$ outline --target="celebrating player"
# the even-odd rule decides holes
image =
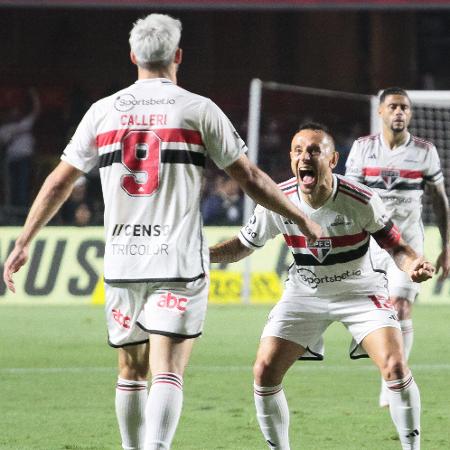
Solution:
[[[246,146],[221,110],[210,100],[182,89],[176,85],[178,67],[182,59],[182,50],[178,47],[181,34],[181,22],[167,15],[152,14],[135,22],[130,34],[131,60],[137,66],[138,80],[132,85],[93,104],[84,117],[62,156],[62,161],[45,181],[29,213],[24,228],[4,266],[4,279],[9,289],[15,290],[12,276],[26,261],[31,240],[57,211],[69,195],[76,178],[99,164],[105,207],[105,229],[106,233],[105,264],[106,315],[110,345],[118,348],[119,376],[116,391],[116,409],[123,449],[170,449],[182,406],[183,373],[189,359],[194,339],[201,334],[207,304],[209,255],[202,232],[199,205],[204,164],[207,156],[228,173],[256,201],[292,220],[313,242],[320,234],[320,227],[311,221],[283,195],[274,182],[245,157]],[[147,378],[149,367],[154,378],[147,397]]]
[[[443,281],[447,278],[450,270],[449,229],[449,208],[438,154],[434,145],[424,140],[411,135],[408,131],[412,113],[410,100],[407,92],[400,88],[395,87],[384,90],[380,95],[379,113],[382,123],[382,132],[376,135],[363,137],[355,141],[346,163],[346,175],[374,189],[380,196],[386,207],[389,217],[398,227],[404,240],[420,254],[423,254],[423,226],[421,218],[423,189],[425,184],[431,187],[432,203],[442,242],[442,250],[436,262],[436,270],[442,270],[439,280]],[[376,243],[372,242],[378,262],[388,274],[390,300],[397,311],[402,331],[405,356],[407,360],[413,344],[412,305],[419,290],[418,284],[413,282],[405,273],[399,270],[385,251],[381,250]],[[381,407],[388,406],[387,387],[382,381],[379,403]]]
[[[241,259],[264,245],[266,241],[282,233],[294,257],[281,300],[271,311],[261,339],[254,367],[254,396],[259,425],[270,448],[280,450],[290,449],[288,434],[289,412],[281,381],[289,368],[300,356],[321,359],[323,354],[322,334],[333,321],[341,321],[353,336],[350,356],[354,358],[369,355],[378,367],[389,389],[392,419],[397,429],[403,449],[420,449],[420,401],[419,390],[403,357],[400,327],[394,309],[388,301],[385,274],[373,265],[369,252],[369,241],[371,236],[392,255],[397,265],[418,283],[432,277],[435,269],[402,240],[397,228],[386,215],[384,206],[377,194],[364,186],[332,173],[338,159],[333,139],[323,126],[311,123],[303,126],[293,138],[291,148],[291,167],[295,177],[279,185],[286,196],[323,228],[323,236],[311,245],[290,220],[259,205],[239,236],[210,248],[211,262],[233,262]]]

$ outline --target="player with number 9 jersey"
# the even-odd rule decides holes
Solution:
[[[221,168],[229,166],[246,150],[246,146],[222,111],[209,99],[186,91],[165,78],[139,80],[131,86],[93,104],[84,117],[62,156],[63,160],[86,172],[99,165],[105,205],[104,217],[106,237],[105,260],[105,282],[136,281],[192,281],[204,276],[208,269],[208,253],[202,231],[199,205],[204,167],[207,155]]]

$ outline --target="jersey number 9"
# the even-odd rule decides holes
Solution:
[[[131,196],[148,196],[154,193],[158,189],[159,183],[159,171],[161,156],[161,139],[152,130],[134,130],[127,133],[122,140],[122,163],[132,174],[122,176],[121,181],[122,188]]]

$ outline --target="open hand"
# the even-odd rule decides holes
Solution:
[[[438,258],[436,262],[436,273],[438,273],[442,268],[442,271],[438,279],[439,281],[443,282],[449,276],[450,270],[450,251],[449,246],[446,246],[442,251]]]
[[[4,265],[3,279],[8,289],[14,293],[16,292],[14,283],[12,275],[18,271],[28,260],[28,248],[24,247],[18,247],[16,246],[7,259]]]

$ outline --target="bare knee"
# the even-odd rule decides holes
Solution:
[[[399,320],[406,320],[411,318],[412,310],[412,303],[405,298],[399,297],[392,297],[392,302],[397,312]]]
[[[380,368],[381,374],[383,378],[387,381],[402,379],[408,374],[409,370],[402,357],[401,353],[387,355],[383,365]]]
[[[258,358],[254,364],[253,368],[253,372],[255,383],[260,386],[275,386],[281,383],[284,375],[285,374],[276,369],[278,368],[271,361],[266,358]]]
[[[119,377],[128,380],[134,380],[138,381],[147,380],[149,371],[149,367],[148,344],[142,344],[142,345],[130,347],[120,348],[118,355]]]

